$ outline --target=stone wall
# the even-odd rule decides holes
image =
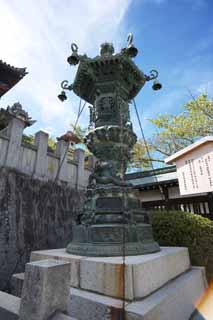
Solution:
[[[15,117],[10,119],[7,127],[0,131],[0,166],[16,169],[33,177],[43,180],[57,180],[58,183],[65,182],[72,187],[78,187],[78,189],[84,189],[87,185],[89,176],[94,166],[94,157],[89,156],[88,163],[88,167],[85,167],[85,152],[80,148],[75,148],[73,161],[69,159],[66,151],[67,151],[69,142],[60,139],[56,144],[56,148],[55,152],[48,152],[48,134],[42,131],[37,132],[35,135],[34,144],[29,144],[23,143],[23,132],[25,128],[25,123],[22,118]]]
[[[70,187],[65,183],[57,184],[51,181],[44,181],[37,179],[13,169],[4,168],[0,168],[0,289],[6,290],[9,288],[10,278],[13,273],[22,272],[25,264],[29,259],[30,252],[33,250],[65,247],[71,238],[72,223],[81,205],[84,196],[84,192]]]

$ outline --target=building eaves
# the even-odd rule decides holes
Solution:
[[[6,63],[7,62],[5,62],[1,60],[0,61],[0,69],[1,67],[6,69],[11,72],[18,74],[21,78],[25,76],[25,75],[29,73],[27,71],[26,73],[26,68],[18,68]]]

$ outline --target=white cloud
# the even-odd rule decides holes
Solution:
[[[78,99],[71,94],[69,95],[70,99],[63,104],[57,99],[57,95],[60,91],[60,82],[65,79],[72,81],[77,68],[70,68],[66,61],[67,56],[70,54],[70,46],[71,42],[76,42],[79,47],[79,52],[83,53],[87,52],[90,55],[98,55],[99,45],[106,40],[114,42],[116,46],[121,46],[121,42],[125,42],[126,38],[126,32],[122,27],[122,22],[125,14],[132,0],[109,0],[105,1],[97,0],[92,0],[88,1],[82,0],[64,0],[60,1],[54,0],[50,1],[46,0],[22,0],[21,2],[17,0],[0,0],[0,29],[5,31],[1,33],[0,50],[1,54],[0,58],[9,63],[15,66],[20,67],[26,66],[29,73],[21,82],[2,99],[3,103],[16,97],[21,102],[23,101],[31,104],[23,107],[28,109],[29,113],[40,122],[42,127],[55,127],[57,132],[67,131],[70,122],[74,122],[77,110]],[[85,115],[82,119],[86,122]]]

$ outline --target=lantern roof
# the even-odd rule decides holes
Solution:
[[[146,77],[143,73],[131,59],[123,52],[116,54],[102,54],[101,56],[97,56],[93,58],[88,58],[86,55],[80,62],[73,85],[73,91],[79,96],[88,102],[93,104],[97,93],[100,87],[107,86],[112,86],[112,88],[119,86],[123,88],[126,93],[129,100],[133,99],[144,85],[146,81]]]

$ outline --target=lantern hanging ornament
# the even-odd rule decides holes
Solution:
[[[71,65],[77,65],[79,63],[80,59],[78,53],[78,46],[74,43],[72,43],[71,46],[72,54],[67,58],[67,62]]]

